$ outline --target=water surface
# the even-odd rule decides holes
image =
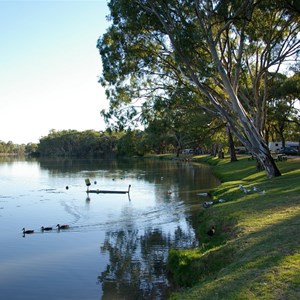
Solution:
[[[113,161],[91,160],[12,160],[0,158],[0,237],[1,241],[0,254],[0,291],[1,299],[12,300],[89,299],[166,299],[172,289],[166,273],[166,260],[170,247],[180,248],[193,247],[198,245],[194,230],[195,214],[206,199],[196,194],[209,190],[219,183],[212,175],[208,167],[187,163],[144,160]],[[126,190],[131,185],[130,197],[126,194],[86,194],[84,178],[90,178],[93,189]],[[54,227],[58,224],[70,224],[70,229],[59,231]],[[22,236],[22,227],[35,230],[34,234]],[[40,232],[40,226],[52,226],[54,230],[47,232]]]

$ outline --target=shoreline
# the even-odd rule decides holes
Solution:
[[[221,180],[221,185],[211,191],[214,204],[210,208],[200,210],[198,218],[199,225],[196,233],[201,242],[201,248],[186,250],[170,250],[168,261],[168,267],[177,285],[181,286],[182,290],[173,294],[170,299],[275,299],[300,299],[300,248],[300,235],[298,231],[300,214],[300,158],[294,158],[287,161],[277,163],[283,175],[277,178],[267,179],[264,171],[256,172],[255,161],[249,161],[246,155],[238,157],[238,162],[230,163],[229,158],[221,159],[205,155],[193,157],[190,162],[204,163],[210,165],[216,177]],[[206,231],[214,225],[216,229],[214,236],[209,236]],[[224,199],[223,203],[218,201]]]

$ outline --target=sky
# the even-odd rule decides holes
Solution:
[[[109,25],[106,17],[109,13],[106,0],[0,0],[0,141],[6,142],[11,141],[16,144],[38,143],[40,138],[48,135],[50,130],[65,130],[72,129],[80,131],[92,129],[99,131],[105,129],[105,124],[99,112],[109,106],[103,89],[98,81],[102,71],[101,58],[96,46],[98,38],[104,34]]]

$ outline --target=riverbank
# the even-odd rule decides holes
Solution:
[[[197,233],[202,244],[200,248],[183,251],[172,250],[169,256],[168,265],[176,283],[186,288],[173,295],[171,299],[260,299],[300,299],[300,187],[300,157],[277,163],[282,176],[268,180],[264,172],[256,172],[255,161],[249,160],[246,156],[240,157],[238,162],[230,163],[229,158],[219,159],[209,156],[197,156],[189,160],[210,164],[215,174],[223,182],[220,186],[212,191],[213,205],[207,209],[203,208],[199,214],[199,225]],[[215,226],[215,233],[212,237],[206,233],[211,226]]]

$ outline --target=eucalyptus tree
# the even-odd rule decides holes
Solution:
[[[112,25],[103,37],[99,39],[98,44],[103,64],[103,75],[100,81],[105,87],[110,103],[111,112],[117,112],[124,103],[129,104],[138,99],[142,102],[163,95],[169,98],[178,82],[205,101],[201,103],[202,110],[212,107],[228,125],[231,131],[239,140],[258,160],[270,177],[281,175],[274,161],[263,137],[265,128],[268,78],[268,71],[272,68],[277,72],[286,61],[296,60],[299,52],[299,14],[290,5],[294,1],[257,0],[144,0],[112,0],[108,3],[111,13]]]

